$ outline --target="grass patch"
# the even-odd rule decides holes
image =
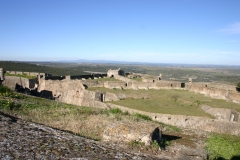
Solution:
[[[139,78],[133,78],[133,80],[136,80],[138,82],[142,82],[142,78],[141,77]]]
[[[234,156],[240,156],[240,137],[228,135],[213,134],[207,139],[206,143],[207,143],[206,147],[208,151],[211,160],[212,159],[218,159],[222,158],[225,159],[229,159],[233,157]]]
[[[8,88],[4,86],[0,86],[0,96],[5,97],[15,98],[19,99],[23,99],[25,96],[19,93],[15,92],[14,92]]]
[[[118,94],[125,94],[127,98],[123,99],[119,101],[114,101],[108,102],[115,104],[123,106],[134,109],[142,110],[142,111],[158,113],[169,114],[179,115],[196,116],[215,118],[214,117],[206,113],[201,109],[201,105],[206,105],[217,108],[225,108],[234,109],[240,113],[240,105],[232,102],[226,102],[226,100],[216,99],[204,96],[203,94],[190,92],[185,90],[169,90],[165,89],[157,90],[152,89],[148,90],[137,90],[127,89],[123,90],[117,89],[97,88],[95,88],[89,88],[89,90],[96,91],[96,90]]]
[[[152,118],[146,115],[144,115],[136,113],[136,114],[133,115],[138,119],[140,119],[148,121],[152,121]]]

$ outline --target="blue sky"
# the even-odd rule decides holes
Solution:
[[[0,0],[0,60],[23,60],[27,61],[70,60],[84,59],[91,60],[107,60],[164,63],[206,64],[240,65],[240,0],[68,0]]]

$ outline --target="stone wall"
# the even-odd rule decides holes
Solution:
[[[109,71],[108,69],[107,76],[109,77],[113,77],[111,76],[115,77],[117,75],[125,76],[123,75],[125,75],[124,71],[119,68],[120,69],[114,70],[110,69]]]
[[[124,82],[128,82],[132,81],[132,80],[128,78],[123,76],[115,75],[114,78]]]
[[[120,88],[125,88],[126,87],[126,83],[121,81],[107,81],[105,82],[104,83],[104,87],[114,89],[112,88],[122,89]]]
[[[210,132],[214,132],[218,133],[235,135],[240,136],[240,123],[234,122],[229,122],[221,120],[206,118],[208,117],[183,116],[185,115],[174,115],[166,114],[152,113],[131,109],[121,106],[113,104],[106,104],[106,108],[118,108],[124,111],[128,111],[130,113],[137,113],[150,116],[153,120],[167,124],[169,124],[175,126],[186,128],[197,129],[206,131]]]
[[[143,82],[131,81],[127,82],[117,81],[107,81],[105,82],[104,83],[104,87],[109,88],[115,88],[122,89],[120,88],[129,89],[184,89],[185,87],[182,88],[180,82],[148,82]]]
[[[4,72],[3,68],[0,68],[0,81],[4,80]]]
[[[201,108],[203,111],[209,114],[210,114],[216,118],[216,119],[221,120],[229,121],[232,122],[230,121],[240,122],[239,118],[239,114],[236,110],[223,108],[213,108],[209,106],[203,105]]]
[[[82,83],[88,87],[104,87],[104,81],[100,81],[90,80],[82,80]]]
[[[53,97],[55,97],[55,100],[66,103],[82,106],[86,106],[102,108],[106,108],[106,107],[103,102],[102,104],[100,101],[99,96],[95,95],[99,93],[96,92],[85,90],[85,88],[81,80],[65,80],[67,79],[61,80],[47,80],[41,79],[41,82],[38,89],[38,92],[47,91],[52,93]]]
[[[35,77],[40,76],[45,76],[46,74],[45,73],[33,72],[29,72],[15,71],[6,71],[7,73],[12,74],[21,74],[19,75],[25,74],[29,76],[37,76]]]
[[[6,86],[12,90],[15,90],[16,84],[17,84],[23,87],[23,88],[27,87],[25,88],[30,88],[30,89],[34,88],[37,81],[36,79],[29,79],[20,77],[12,76],[5,76],[5,80],[1,83],[5,86]]]
[[[187,88],[190,92],[191,91],[204,94],[204,95],[209,96],[213,98],[223,99],[232,101],[238,103],[240,103],[240,93],[238,93],[231,91],[226,90],[217,88],[209,88],[209,86],[205,84],[197,84],[191,83],[193,84],[187,84],[186,86],[186,90]]]
[[[102,78],[107,77],[107,74],[92,74],[90,75],[76,75],[70,76],[70,79],[77,79],[81,80],[84,79],[89,79]]]

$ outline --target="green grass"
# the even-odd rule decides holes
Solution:
[[[5,73],[5,76],[13,76],[25,78],[30,79],[38,78],[35,76],[30,76],[26,74],[22,73],[24,74],[15,74]]]
[[[206,144],[206,146],[208,153],[210,157],[210,159],[218,159],[222,158],[225,159],[229,159],[233,157],[234,156],[240,156],[240,137],[228,135],[213,134],[207,139]]]
[[[168,114],[183,115],[192,116],[213,117],[206,113],[201,109],[201,105],[208,105],[212,107],[219,108],[227,108],[234,109],[240,113],[240,105],[232,102],[227,102],[224,100],[207,97],[202,94],[191,92],[184,90],[164,90],[166,89],[158,90],[153,89],[149,90],[137,90],[127,89],[123,90],[119,89],[95,88],[90,88],[88,89],[93,91],[98,90],[106,92],[110,92],[116,94],[124,94],[128,97],[118,101],[114,101],[108,102],[115,104],[123,106],[134,109],[142,110],[142,111],[158,113]]]

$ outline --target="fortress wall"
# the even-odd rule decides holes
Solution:
[[[69,91],[75,92],[76,91],[83,90],[84,88],[84,87],[80,80],[73,81],[71,80],[41,80],[42,86],[40,83],[39,87],[38,92],[41,92],[43,90],[52,91],[53,95],[54,95],[58,96],[59,94],[60,92],[62,96],[65,91],[67,93]]]
[[[32,72],[29,72],[29,75],[32,76],[45,76],[45,73]]]
[[[148,89],[149,87],[154,86],[154,83],[152,82],[131,82],[131,84],[132,88],[141,89]]]
[[[206,117],[185,116],[183,115],[174,115],[166,114],[152,113],[131,109],[121,106],[113,104],[106,104],[108,108],[118,108],[124,111],[127,111],[132,114],[133,113],[137,113],[150,116],[153,120],[167,124],[168,124],[180,127],[187,128],[197,129],[206,131],[219,133],[228,134],[240,136],[240,123],[223,121],[222,120],[210,119]]]
[[[112,88],[110,89],[114,88],[118,88],[119,89],[127,87],[126,86],[126,82],[112,81],[107,81],[105,82],[104,83],[104,87],[108,88]]]
[[[240,103],[240,94],[238,93],[230,92],[228,93],[228,97],[231,101],[232,100],[237,103]]]
[[[230,121],[231,119],[231,115],[232,111],[231,109],[221,108],[213,108],[209,106],[203,105],[201,108],[203,111],[207,113],[212,115],[213,116],[217,119],[221,120]]]
[[[80,80],[63,80],[59,81],[53,80],[42,80],[42,82],[40,86],[39,87],[39,92],[44,91],[48,91],[52,93],[52,94],[56,99],[58,101],[75,105],[83,106],[87,106],[94,107],[102,108],[106,109],[107,107],[104,103],[100,103],[99,98],[99,94],[96,92],[85,90],[85,88]]]
[[[15,71],[6,71],[6,73],[13,74],[21,74],[19,75],[25,74],[29,76],[36,76],[36,77],[40,75],[45,76],[45,73],[33,72],[29,72]]]
[[[86,80],[82,81],[83,84],[88,86],[89,87],[104,87],[104,82],[102,81],[97,81],[89,80]]]
[[[155,86],[158,88],[172,89],[175,88],[177,89],[181,88],[181,83],[180,82],[176,82],[172,81],[173,82],[167,81],[157,81],[156,83],[155,81]]]
[[[117,75],[114,75],[114,79],[115,78],[124,82],[128,82],[132,81],[132,80],[126,77]]]
[[[240,95],[239,93],[235,93],[227,90],[215,88],[211,88],[207,87],[204,85],[194,84],[190,84],[192,85],[188,85],[187,88],[189,91],[193,91],[195,92],[204,94],[213,98],[223,99],[235,101],[234,102],[240,103]]]
[[[16,84],[17,84],[23,87],[23,88],[27,87],[25,88],[34,88],[36,81],[35,79],[29,79],[20,77],[12,76],[5,76],[5,80],[2,83],[3,85],[8,87],[12,90],[15,90]]]
[[[121,99],[121,98],[126,98],[126,96],[124,97],[124,95],[120,96],[117,95],[112,93],[106,92],[104,93],[105,97],[105,101],[117,101]]]

